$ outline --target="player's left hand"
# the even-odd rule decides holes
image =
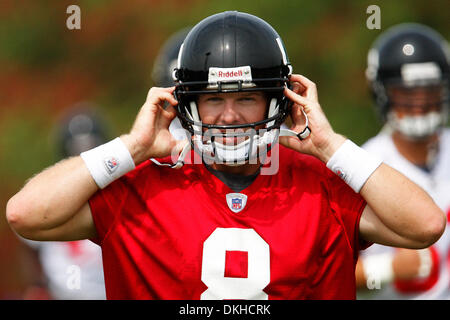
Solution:
[[[346,138],[334,132],[319,103],[318,98],[317,89],[315,83],[301,75],[293,74],[290,79],[292,90],[285,88],[284,95],[294,103],[292,107],[291,116],[293,124],[290,129],[298,133],[302,131],[305,127],[306,120],[302,112],[302,108],[308,117],[311,133],[309,137],[302,141],[296,137],[290,136],[280,137],[280,143],[285,146],[302,153],[309,154],[314,156],[326,163],[338,148],[342,145]]]

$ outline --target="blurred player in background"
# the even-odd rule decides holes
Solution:
[[[58,300],[88,299],[99,300],[106,299],[103,272],[101,248],[89,240],[85,240],[65,242],[42,242],[22,239],[37,253],[44,279],[44,283],[49,296],[42,295],[42,290],[36,290],[36,287],[30,287],[25,294],[24,299],[46,298]],[[107,141],[106,126],[94,112],[95,106],[85,103],[74,105],[62,120],[56,131],[57,147],[58,158],[62,159],[78,155],[82,152],[102,144]]]
[[[187,27],[180,30],[174,34],[164,43],[157,56],[152,73],[152,77],[155,87],[171,87],[175,85],[175,82],[173,78],[173,73],[177,65],[179,50],[186,36],[191,28]],[[169,129],[175,139],[180,140],[187,139],[186,134],[177,116],[171,123]]]
[[[381,156],[385,162],[404,174],[430,194],[437,204],[448,214],[450,207],[450,130],[446,128],[449,99],[449,83],[450,75],[448,43],[437,32],[426,26],[418,24],[401,24],[391,28],[379,36],[369,51],[366,75],[376,102],[377,110],[385,125],[379,134],[365,143],[362,147],[370,152]],[[359,290],[358,298],[387,299],[442,299],[449,298],[449,281],[448,254],[450,240],[447,229],[441,239],[430,248],[419,250],[400,249],[378,245],[374,245],[361,253],[356,273]]]

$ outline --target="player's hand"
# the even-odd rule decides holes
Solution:
[[[312,81],[301,75],[293,74],[290,79],[292,90],[285,88],[284,95],[294,103],[292,107],[291,116],[293,124],[290,129],[298,133],[304,129],[306,120],[301,110],[302,107],[308,117],[311,133],[309,137],[304,140],[300,140],[296,137],[291,136],[285,137],[280,137],[280,143],[285,146],[295,150],[299,152],[309,154],[314,156],[326,163],[333,154],[342,144],[346,140],[343,136],[334,132],[319,104],[316,86]]]
[[[176,115],[175,107],[178,103],[173,94],[175,87],[163,88],[154,87],[149,90],[146,101],[140,110],[129,134],[121,137],[121,138],[127,146],[131,154],[136,165],[150,158],[159,158],[169,156],[175,152],[179,153],[187,141],[177,141],[172,135],[169,130],[169,125]],[[164,109],[165,102],[169,105]]]

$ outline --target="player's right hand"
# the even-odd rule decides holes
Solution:
[[[169,130],[169,125],[176,115],[175,107],[178,103],[173,94],[175,87],[166,88],[152,87],[149,91],[145,102],[139,112],[131,129],[130,133],[121,137],[131,154],[136,165],[150,158],[160,158],[168,156],[175,152],[179,153],[187,141],[177,141],[172,135]],[[164,109],[165,102],[170,104]]]
[[[307,139],[302,140],[292,136],[280,137],[280,143],[285,146],[299,152],[312,155],[326,163],[334,153],[346,140],[343,136],[334,132],[319,103],[316,84],[304,76],[298,74],[294,74],[289,77],[293,89],[285,88],[284,95],[293,102],[291,116],[293,123],[291,130],[298,133],[302,131],[305,127],[306,121],[302,109],[308,117],[311,133]]]

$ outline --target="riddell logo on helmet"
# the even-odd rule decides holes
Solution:
[[[231,71],[225,72],[219,71],[217,75],[220,78],[225,78],[238,77],[242,77],[243,75],[242,69],[238,71]]]
[[[211,83],[216,83],[220,81],[236,81],[240,80],[248,82],[252,80],[251,70],[250,66],[240,66],[242,67],[230,68],[217,68],[211,67],[209,70],[208,81]]]

